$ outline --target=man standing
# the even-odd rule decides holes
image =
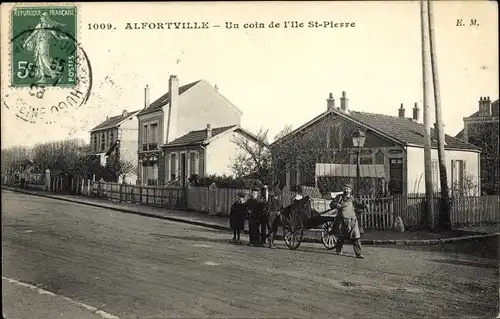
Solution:
[[[249,233],[249,241],[248,246],[257,246],[260,244],[260,240],[259,227],[261,215],[261,204],[258,199],[259,189],[252,189],[251,196],[246,203],[249,216],[248,215]]]
[[[269,248],[276,248],[274,241],[278,230],[278,226],[280,222],[280,218],[282,206],[280,195],[280,189],[275,189],[269,201],[268,210],[268,226],[267,224],[269,236]]]
[[[261,188],[261,193],[259,213],[260,215],[259,219],[260,239],[260,243],[259,241],[260,246],[264,246],[266,242],[267,237],[268,215],[268,210],[269,198],[268,187],[266,184],[265,186]]]
[[[356,215],[356,209],[365,208],[366,205],[357,203],[357,202],[352,195],[352,186],[348,184],[344,186],[343,193],[337,196],[331,204],[331,208],[337,208],[338,212],[336,220],[336,227],[338,227],[339,233],[339,238],[336,246],[336,253],[340,255],[342,252],[344,241],[349,239],[352,240],[355,254],[357,258],[365,258],[361,253],[360,232],[358,222]]]

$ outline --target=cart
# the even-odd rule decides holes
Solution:
[[[335,235],[335,221],[337,210],[329,208],[331,200],[316,198],[311,198],[306,196],[301,199],[292,201],[291,205],[287,206],[283,210],[282,216],[283,236],[285,243],[290,250],[294,250],[298,249],[303,239],[304,230],[316,228],[321,225],[321,237],[323,245],[329,250],[334,249],[338,239]]]

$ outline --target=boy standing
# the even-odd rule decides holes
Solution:
[[[236,202],[231,206],[230,217],[230,226],[233,231],[233,238],[232,242],[241,244],[240,236],[240,232],[244,230],[245,224],[245,220],[247,213],[247,208],[245,202],[245,193],[238,193],[238,197]]]

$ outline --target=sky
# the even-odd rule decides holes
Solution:
[[[41,121],[30,123],[17,119],[14,107],[7,109],[5,103],[25,99],[45,106],[49,101],[27,99],[29,89],[10,88],[10,6],[1,4],[2,92],[1,130],[2,148],[72,138],[89,139],[89,130],[110,116],[142,108],[144,104],[144,86],[149,85],[152,102],[168,91],[168,79],[171,74],[177,75],[181,85],[201,79],[218,86],[220,92],[243,112],[242,127],[255,132],[264,127],[272,138],[287,124],[296,128],[326,110],[326,99],[331,91],[339,105],[341,92],[346,90],[350,109],[396,116],[401,103],[405,104],[408,117],[415,102],[421,107],[423,99],[419,1],[339,2],[330,2],[138,3],[80,3],[78,10],[79,28],[77,40],[88,56],[92,69],[92,90],[88,101],[78,109],[71,109],[52,124]],[[490,96],[491,100],[499,99],[497,2],[480,1],[438,1],[434,5],[437,59],[445,132],[453,136],[462,129],[462,119],[476,111],[480,96]],[[126,23],[205,21],[222,27],[199,30],[126,30]],[[307,21],[355,22],[355,26],[347,28],[307,28]],[[272,20],[283,25],[283,21],[300,21],[306,23],[304,28],[268,28]],[[89,23],[112,23],[113,30],[89,30]],[[244,23],[263,22],[267,28],[252,29],[243,28]],[[457,18],[465,22],[476,19],[478,25],[457,27]],[[225,22],[240,23],[240,29],[225,29]],[[56,90],[49,94],[62,94]]]

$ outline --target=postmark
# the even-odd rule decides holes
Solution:
[[[87,54],[77,39],[77,6],[35,6],[33,7],[16,7],[12,10],[11,17],[12,36],[10,49],[11,55],[11,86],[2,92],[2,104],[11,111],[19,118],[30,123],[41,123],[50,124],[64,120],[70,110],[75,110],[87,102],[90,96],[92,85],[92,68]]]

